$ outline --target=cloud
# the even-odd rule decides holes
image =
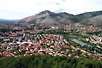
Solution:
[[[60,3],[56,3],[55,5],[60,5]]]
[[[85,12],[93,11],[102,10],[101,5],[102,7],[102,0],[0,0],[0,18],[14,19],[23,18],[27,16],[33,15],[38,13],[44,10],[49,10],[55,12],[67,12],[73,14],[77,14]]]
[[[66,2],[66,0],[61,0],[64,2]]]

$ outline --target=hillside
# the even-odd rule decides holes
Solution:
[[[63,56],[62,57],[58,56],[44,55],[45,56],[37,55],[33,55],[31,56],[20,57],[14,58],[16,57],[10,58],[8,58],[0,60],[0,68],[102,68],[102,63],[101,62],[87,59],[80,58],[80,59],[75,58],[71,57],[67,57]]]
[[[89,19],[102,14],[102,11],[96,11],[92,12],[88,12],[77,15],[76,16],[76,17],[79,21],[78,22]]]
[[[34,23],[39,23],[52,24],[68,24],[73,22],[69,19],[69,16],[65,14],[63,15],[62,16],[56,13],[48,11],[49,10],[44,10],[46,11],[43,11],[35,15],[31,16],[25,18],[20,20],[21,21],[16,22],[16,24],[23,24],[24,25]]]
[[[102,11],[96,11],[94,12],[87,12],[82,14],[76,15],[78,17],[76,17],[79,21],[77,22],[85,25],[92,25],[100,27],[102,27],[101,23],[102,25]]]
[[[102,27],[102,14],[91,18],[89,18],[80,22],[82,24],[90,25],[94,25],[97,26]]]
[[[25,25],[30,24],[34,23],[32,24],[39,24],[37,23],[44,24],[58,24],[56,25],[61,24],[69,24],[72,23],[70,24],[76,23],[80,23],[86,25],[94,25],[100,27],[102,27],[100,24],[102,24],[102,19],[101,21],[102,17],[102,11],[100,11],[88,12],[76,15],[70,14],[65,12],[57,13],[52,12],[48,10],[44,10],[46,11],[43,11],[35,15],[27,17],[16,22],[15,24]]]

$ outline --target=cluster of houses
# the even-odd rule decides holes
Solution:
[[[20,31],[11,32],[13,31],[2,33],[4,32],[0,32],[0,56],[9,57],[14,57],[27,56],[41,54],[41,55],[45,55],[49,54],[53,56],[59,55],[60,56],[66,56],[79,58],[84,57],[89,58],[87,57],[91,57],[91,59],[96,60],[101,60],[102,58],[102,57],[98,55],[96,51],[93,52],[89,50],[90,51],[86,51],[82,48],[78,48],[78,47],[74,45],[70,45],[72,44],[65,38],[61,35],[47,34],[36,34],[38,33],[51,30],[58,30],[60,29],[64,31],[65,32],[74,31],[82,33],[85,32],[85,33],[88,32],[95,32],[102,31],[102,29],[98,28],[99,27],[87,26],[76,26],[71,24],[69,25],[59,25],[57,26],[53,25],[49,25],[41,24],[38,26],[42,28],[40,29],[36,26],[33,24],[29,24],[31,25],[27,25],[27,28],[29,29],[24,30],[23,27],[17,26],[11,27],[11,30],[13,27],[14,31],[16,28],[16,30],[20,29]],[[96,43],[102,43],[102,38],[100,37],[95,36],[88,38],[85,40],[90,41]],[[34,30],[31,30],[32,26],[34,26],[33,29]],[[45,28],[46,26],[47,28],[47,29]]]
[[[65,25],[63,26],[64,30],[64,32],[67,32],[72,30],[80,33],[84,33],[97,32],[102,31],[102,29],[98,27],[90,26],[76,26],[71,24],[69,25]]]
[[[102,60],[102,57],[97,54],[97,52],[91,53],[91,51],[88,51],[88,52],[82,49],[77,47],[78,46],[71,45],[71,43],[62,35],[46,34],[33,34],[25,33],[24,28],[22,31],[16,32],[8,32],[4,33],[8,36],[6,37],[7,36],[3,37],[0,37],[0,39],[3,39],[3,41],[0,46],[0,54],[1,56],[10,57],[16,57],[27,56],[41,54],[41,55],[45,55],[49,54],[53,56],[59,55],[60,56],[66,56],[79,58],[84,57],[90,57],[94,59],[95,61],[96,59],[96,58],[100,60],[101,58]]]
[[[84,33],[97,32],[102,31],[102,29],[98,27],[92,26],[79,26],[71,24],[67,25],[62,25],[64,24],[58,25],[53,25],[41,24],[33,25],[35,24],[30,24],[25,27],[23,27],[17,26],[11,27],[11,29],[26,29],[26,30],[24,31],[32,33],[37,33],[46,31],[51,30],[59,30],[59,29],[65,32],[76,31],[74,32]],[[29,28],[27,29],[25,28]],[[32,30],[31,31],[31,29],[32,29]]]
[[[93,44],[97,44],[95,45],[100,49],[102,49],[102,37],[96,36],[94,35],[88,38],[86,38],[86,42],[87,41]]]
[[[102,44],[102,37],[94,36],[90,36],[92,37],[85,39],[88,41],[90,41],[95,44]]]

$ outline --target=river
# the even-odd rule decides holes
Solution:
[[[102,50],[99,49],[89,44],[83,42],[76,39],[71,39],[70,37],[70,40],[83,46],[90,47],[91,47],[91,51],[92,49],[97,51],[101,53],[102,55]]]

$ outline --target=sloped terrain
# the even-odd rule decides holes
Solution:
[[[52,12],[48,10],[44,10],[46,11],[43,11],[35,15],[27,17],[16,22],[15,24],[25,25],[30,24],[40,24],[38,23],[43,24],[59,24],[57,25],[62,24],[67,24],[80,23],[84,25],[94,25],[100,27],[102,27],[101,25],[102,23],[102,11],[88,12],[77,15],[69,14],[65,12],[57,13]]]

